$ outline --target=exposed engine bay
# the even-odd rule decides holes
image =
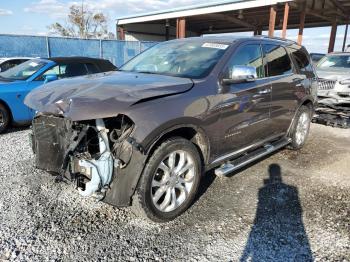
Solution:
[[[134,128],[134,124],[129,118],[124,115],[119,115],[113,118],[101,119],[86,121],[74,122],[62,117],[42,114],[36,117],[33,122],[33,127],[32,142],[33,150],[36,155],[36,166],[41,169],[58,174],[58,177],[65,178],[75,181],[80,194],[85,197],[93,196],[100,200],[104,198],[114,177],[117,176],[119,171],[129,165],[134,150],[141,150],[139,146],[135,144],[131,137]]]

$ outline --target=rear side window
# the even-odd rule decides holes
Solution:
[[[286,51],[283,47],[275,45],[265,44],[263,44],[263,48],[265,60],[266,62],[265,67],[265,71],[269,77],[275,76],[286,75],[290,74],[293,72],[292,68],[291,61]]]
[[[99,60],[97,63],[98,67],[100,68],[101,72],[104,72],[113,71],[117,69],[117,67],[113,65],[110,61],[106,60]]]
[[[87,71],[88,69],[89,74],[95,74],[101,72],[98,67],[94,64],[90,63],[86,63]]]
[[[264,71],[262,55],[261,46],[258,44],[249,44],[239,48],[238,49],[235,53],[231,59],[229,63],[229,68],[231,68],[234,66],[251,66],[256,68],[256,70],[258,78],[263,78],[264,76]]]
[[[87,70],[84,64],[82,63],[69,63],[71,64],[67,64],[65,70],[65,77],[72,77],[84,75],[88,74]]]
[[[311,62],[306,54],[302,50],[298,50],[291,48],[289,48],[291,54],[302,74],[303,73],[310,72],[311,72],[312,74],[313,70]]]

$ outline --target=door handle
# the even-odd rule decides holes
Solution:
[[[271,93],[271,89],[268,88],[268,89],[259,90],[258,93],[259,94],[267,94]]]

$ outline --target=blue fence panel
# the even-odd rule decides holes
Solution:
[[[159,43],[157,42],[141,42],[141,52],[142,52],[149,48],[154,46],[155,45]]]
[[[103,42],[102,40],[102,57],[109,60],[114,64],[119,67],[125,63],[128,59],[128,55],[127,54],[128,52],[126,47],[127,45],[125,41],[104,40]],[[136,52],[133,50],[131,50],[131,52]]]
[[[47,48],[46,37],[32,36],[26,36],[4,35],[0,35],[0,57],[28,56],[29,57],[47,57]]]
[[[93,39],[90,40],[82,39],[64,38],[54,37],[49,37],[49,45],[50,53],[51,57],[74,56],[81,56],[92,57],[96,58],[100,57],[100,41]]]
[[[118,66],[122,65],[141,52],[154,45],[158,42],[144,42],[130,41],[108,40],[82,39],[55,37],[23,36],[15,35],[0,35],[0,57],[26,56],[33,57],[58,57],[77,56],[96,57],[94,58],[102,57],[109,60],[114,64]]]

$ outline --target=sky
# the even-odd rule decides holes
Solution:
[[[58,22],[65,23],[67,14],[70,6],[74,4],[81,4],[81,1],[63,0],[0,0],[0,34],[15,34],[38,35],[47,35],[48,31],[47,27],[54,22]],[[146,12],[163,10],[171,8],[203,3],[216,2],[219,0],[84,0],[85,4],[91,9],[102,12],[108,16],[110,30],[114,32],[114,20],[123,16]],[[303,43],[310,52],[327,52],[330,32],[330,27],[324,27],[326,28],[304,29],[304,39]],[[341,51],[345,27],[340,25],[338,28],[335,50]],[[287,37],[293,40],[297,39],[297,30],[288,30]],[[281,31],[276,31],[276,36],[280,36]],[[253,33],[249,32],[241,35],[250,35]],[[348,38],[348,44],[350,44],[350,35]]]

